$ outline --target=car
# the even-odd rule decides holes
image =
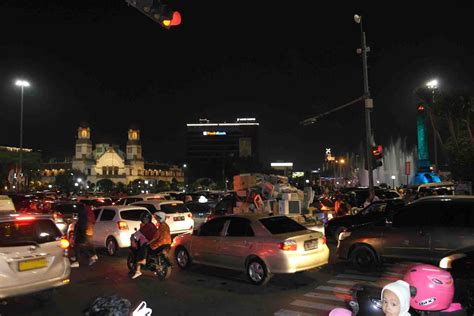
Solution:
[[[348,200],[349,204],[353,207],[361,208],[364,207],[364,203],[369,195],[369,188],[355,188],[344,193],[348,196]],[[374,190],[376,196],[380,199],[387,199],[402,198],[400,194],[396,191],[391,189],[385,189],[377,187]]]
[[[133,202],[131,205],[144,207],[149,210],[152,214],[160,211],[166,213],[166,222],[170,228],[170,233],[172,236],[184,233],[189,233],[193,231],[194,227],[194,220],[192,214],[182,201],[172,200],[146,200],[148,201],[137,202]]]
[[[144,201],[153,200],[171,200],[171,199],[170,195],[166,194],[156,193],[152,193],[148,194],[143,194],[131,196],[121,197],[119,200],[114,203],[114,205],[128,205],[134,202]]]
[[[439,267],[450,272],[454,280],[455,290],[454,302],[460,302],[468,311],[469,316],[474,314],[474,245],[472,246],[458,249],[445,254],[445,257],[442,258],[439,263]]]
[[[115,256],[119,249],[130,247],[130,240],[131,234],[140,229],[141,220],[143,213],[150,213],[146,208],[136,205],[128,205],[126,206],[106,206],[94,209],[94,213],[96,220],[94,227],[94,231],[92,239],[92,243],[95,247],[102,248],[106,248],[107,252],[110,256]],[[74,223],[69,226],[67,234],[69,240],[72,242],[74,235]]]
[[[205,223],[191,234],[184,234],[176,237],[173,242],[172,247],[177,264],[181,269],[185,269],[192,263],[244,271],[252,284],[261,285],[267,283],[273,274],[283,274],[300,272],[319,267],[328,263],[329,257],[329,249],[326,244],[326,238],[322,233],[309,230],[287,216],[273,216],[266,214],[236,214],[217,217]]]
[[[474,245],[474,196],[448,196],[432,196],[419,199],[399,209],[393,214],[379,220],[370,225],[352,228],[340,234],[337,250],[337,255],[340,259],[351,260],[356,267],[365,269],[377,265],[384,259],[399,259],[436,264],[443,258],[445,253],[460,248]]]
[[[12,200],[9,196],[5,195],[0,195],[0,214],[15,213],[16,213],[16,209],[14,204]]]
[[[207,218],[211,213],[211,212],[213,205],[208,203],[209,202],[204,203],[196,202],[192,201],[194,202],[189,202],[185,203],[185,206],[189,209],[193,216],[195,229],[196,228],[197,228],[207,220]]]
[[[84,208],[84,204],[72,201],[56,201],[52,203],[50,209],[54,219],[58,227],[65,234],[69,225],[77,220],[77,216],[80,211]]]
[[[86,197],[78,197],[74,200],[78,203],[81,203],[89,205],[93,208],[97,208],[103,206],[107,206],[112,205],[112,199],[108,197],[103,197],[90,196]]]
[[[69,284],[70,265],[66,250],[69,246],[67,239],[62,238],[62,234],[49,215],[42,215],[20,214],[0,214],[0,300],[28,294],[37,294],[44,298],[50,298],[52,289]]]
[[[388,199],[375,201],[359,212],[353,215],[348,215],[336,217],[329,220],[325,228],[326,236],[329,240],[337,241],[340,233],[350,228],[374,222],[384,217],[399,208],[405,205],[403,199],[397,198],[395,199]]]

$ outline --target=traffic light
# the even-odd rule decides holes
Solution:
[[[167,4],[162,4],[160,0],[125,0],[130,5],[131,5],[150,18],[168,30],[172,26],[176,26],[181,24],[181,14],[177,11],[173,11]]]
[[[375,169],[382,166],[383,165],[382,160],[382,146],[380,145],[376,146],[372,146],[371,152],[372,156],[372,169]]]

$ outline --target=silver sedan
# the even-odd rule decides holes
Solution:
[[[326,238],[322,233],[309,230],[287,216],[275,216],[259,214],[242,214],[217,217],[205,223],[191,234],[186,234],[176,237],[172,245],[177,263],[180,268],[185,269],[189,266],[190,262],[236,270],[245,271],[249,279],[253,284],[260,285],[265,284],[274,273],[293,273],[319,267],[328,263],[329,255],[329,250],[326,244]]]

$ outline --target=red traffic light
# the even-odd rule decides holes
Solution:
[[[372,152],[373,156],[381,156],[382,152],[382,146],[380,145],[376,146],[373,146],[372,148]]]
[[[418,109],[417,107],[418,111],[424,111],[425,108],[423,104],[418,105]]]

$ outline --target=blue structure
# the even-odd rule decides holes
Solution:
[[[430,167],[430,163],[428,155],[428,151],[426,135],[426,129],[425,124],[426,118],[424,105],[420,104],[417,108],[417,129],[418,151],[418,170],[414,177],[413,184],[436,183],[442,181],[438,175],[431,171]]]

